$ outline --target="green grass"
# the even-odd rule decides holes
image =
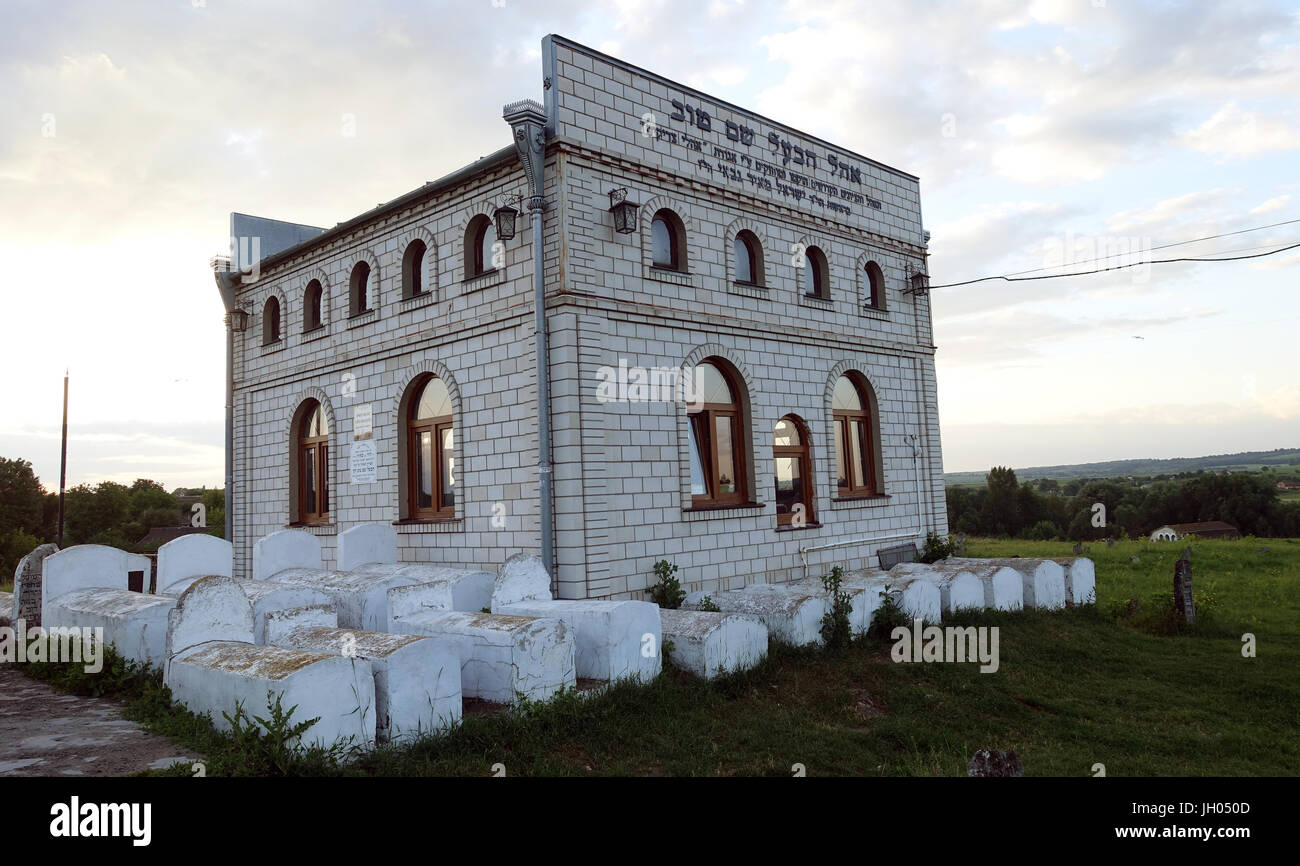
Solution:
[[[649,685],[617,685],[595,697],[571,695],[515,712],[469,717],[449,734],[402,749],[382,748],[343,766],[318,753],[287,765],[291,774],[488,776],[501,763],[507,775],[791,775],[793,764],[804,764],[808,775],[963,775],[971,753],[980,748],[1016,749],[1028,775],[1090,776],[1092,765],[1103,762],[1108,775],[1295,775],[1300,764],[1300,540],[1249,540],[1192,542],[1194,585],[1202,598],[1213,597],[1216,609],[1189,632],[1169,637],[1107,612],[1136,596],[1149,606],[1152,596],[1171,593],[1173,564],[1185,545],[1134,541],[1090,546],[1098,574],[1098,606],[1052,613],[986,614],[962,616],[962,624],[995,625],[1000,629],[1000,670],[982,675],[973,664],[893,664],[888,642],[861,640],[839,655],[778,647],[758,669],[710,685],[670,669]],[[276,764],[210,729],[204,720],[167,705],[160,683],[146,678],[149,688],[128,693],[128,715],[208,756],[208,775],[277,772]],[[1068,556],[1070,543],[968,540],[968,555]],[[1242,658],[1241,635],[1249,630],[1258,640],[1258,658]]]

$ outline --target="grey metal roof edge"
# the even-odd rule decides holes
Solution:
[[[459,184],[477,174],[494,168],[517,158],[516,146],[512,143],[440,178],[430,181],[411,191],[325,230],[320,234],[265,258],[259,264],[259,268],[266,269],[274,266],[287,259],[333,239],[372,219],[400,208],[417,200],[423,196],[436,193]]]
[[[320,231],[327,231],[324,227],[278,219],[271,217],[266,217],[238,211],[232,211],[230,216],[242,216],[254,219],[258,219],[283,223],[291,226],[303,228],[314,229]]]
[[[669,87],[709,100],[741,114],[745,114],[760,118],[775,127],[786,130],[828,148],[842,152],[879,168],[918,182],[921,178],[917,176],[811,134],[730,102],[619,59],[557,34],[548,34],[547,38],[552,40],[554,44],[578,49],[626,71],[634,72]]]

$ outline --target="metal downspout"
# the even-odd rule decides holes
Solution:
[[[533,252],[533,294],[535,310],[535,336],[537,375],[538,485],[541,559],[552,580],[553,590],[556,584],[554,549],[554,524],[552,494],[551,433],[551,409],[549,383],[549,345],[545,301],[543,215],[546,206],[544,195],[544,172],[546,137],[546,119],[544,107],[529,99],[505,105],[502,118],[511,126],[514,143],[528,182]]]

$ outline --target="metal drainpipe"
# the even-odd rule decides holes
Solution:
[[[538,419],[539,452],[538,457],[539,497],[541,529],[541,558],[547,570],[551,571],[554,560],[554,529],[552,501],[552,468],[550,458],[551,442],[549,372],[549,339],[546,320],[543,262],[543,219],[544,199],[537,194],[530,201],[533,255],[535,320],[535,339],[537,347]]]
[[[234,366],[233,362],[234,348],[234,331],[232,314],[228,313],[225,318],[227,334],[226,371],[225,436],[225,475],[223,496],[224,500],[224,539],[233,545],[233,454]]]
[[[226,311],[225,321],[227,332],[226,363],[225,440],[224,539],[233,544],[233,526],[234,504],[233,477],[234,346],[235,318],[238,314],[236,299],[236,289],[242,275],[238,270],[230,270],[229,260],[217,256],[211,262],[216,283]]]
[[[921,449],[919,443],[919,435],[915,433],[908,434],[913,453],[914,473],[917,495],[918,525],[918,531],[923,543],[928,531],[928,526],[925,515],[925,499],[923,492],[920,464]]]
[[[554,526],[552,492],[551,438],[549,376],[549,346],[545,302],[543,214],[546,206],[544,195],[545,130],[546,118],[544,107],[532,100],[525,100],[504,106],[503,119],[511,126],[516,149],[528,180],[533,254],[533,291],[535,311],[535,334],[537,377],[539,518],[541,541],[541,560],[552,577],[552,589],[556,588],[554,565]]]

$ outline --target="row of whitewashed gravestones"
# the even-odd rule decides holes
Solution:
[[[949,558],[932,564],[900,563],[888,571],[869,569],[844,574],[840,589],[850,597],[850,626],[855,633],[865,633],[887,595],[909,616],[933,623],[961,609],[1020,610],[1024,608],[1054,609],[1095,602],[1095,573],[1092,561],[1084,558],[1055,559],[991,559]],[[808,578],[781,584],[754,585],[709,596],[714,605],[725,613],[752,616],[765,625],[772,636],[795,645],[822,644],[821,623],[830,601],[820,578]],[[703,604],[704,593],[689,593],[683,608],[694,610]],[[665,634],[670,632],[665,618]]]
[[[300,715],[322,719],[307,735],[315,742],[350,740],[362,745],[444,727],[460,718],[462,695],[498,701],[542,700],[576,684],[578,676],[596,679],[653,678],[660,671],[663,639],[657,606],[644,602],[556,601],[550,597],[548,576],[536,557],[514,556],[495,574],[396,561],[396,533],[389,524],[359,526],[340,535],[338,570],[323,569],[319,538],[292,529],[260,539],[254,548],[252,580],[233,580],[230,544],[210,536],[193,535],[169,543],[159,550],[156,595],[124,588],[150,584],[148,559],[98,545],[77,546],[46,558],[42,578],[42,616],[50,626],[103,627],[105,639],[131,660],[163,665],[165,679],[177,698],[196,712],[208,712],[220,728],[239,701],[255,713],[262,710],[268,692],[280,695],[284,706],[300,705]]]

